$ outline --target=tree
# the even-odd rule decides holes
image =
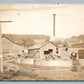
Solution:
[[[21,46],[22,45],[25,47],[29,47],[35,44],[34,40],[30,38],[26,38],[28,39],[23,39],[19,42],[21,42]]]

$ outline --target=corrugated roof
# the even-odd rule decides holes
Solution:
[[[49,41],[45,41],[47,42],[38,43],[33,45],[32,47],[28,48],[29,49],[39,49],[44,46],[48,43],[52,43]],[[52,44],[54,45],[53,42]]]

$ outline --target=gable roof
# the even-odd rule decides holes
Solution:
[[[4,38],[17,45],[21,46],[23,45],[21,45],[17,43],[16,43],[5,36],[1,37]]]
[[[48,41],[40,43],[36,44],[35,44],[31,47],[27,49],[39,49],[49,43],[53,44],[55,46],[52,42]]]

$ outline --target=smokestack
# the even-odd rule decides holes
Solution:
[[[53,14],[53,37],[55,37],[55,18],[56,14]]]

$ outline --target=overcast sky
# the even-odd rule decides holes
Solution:
[[[0,20],[11,20],[14,22],[10,23],[2,23],[1,27],[2,29],[2,33],[6,33],[19,34],[43,34],[52,36],[53,34],[53,14],[56,14],[56,37],[59,38],[65,38],[70,37],[74,35],[76,36],[80,34],[84,34],[84,4],[0,4]]]

